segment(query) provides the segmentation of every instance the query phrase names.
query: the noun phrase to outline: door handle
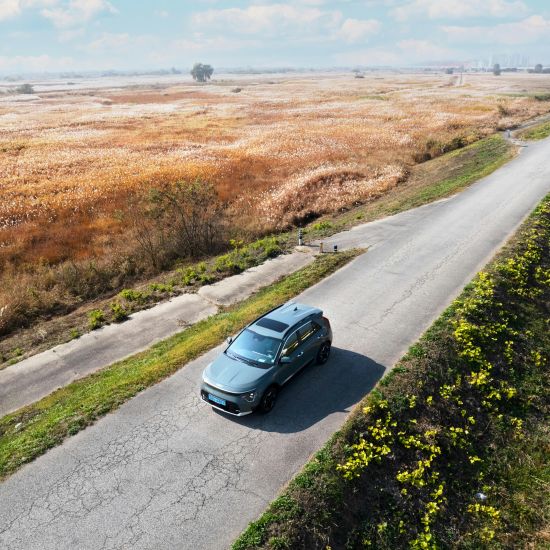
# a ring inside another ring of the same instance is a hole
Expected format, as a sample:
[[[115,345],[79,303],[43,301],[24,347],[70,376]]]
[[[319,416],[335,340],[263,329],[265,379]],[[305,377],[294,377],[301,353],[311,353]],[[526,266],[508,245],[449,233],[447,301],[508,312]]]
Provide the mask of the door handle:
[[[302,352],[298,353],[297,356],[298,357],[302,357],[304,354],[303,350]]]

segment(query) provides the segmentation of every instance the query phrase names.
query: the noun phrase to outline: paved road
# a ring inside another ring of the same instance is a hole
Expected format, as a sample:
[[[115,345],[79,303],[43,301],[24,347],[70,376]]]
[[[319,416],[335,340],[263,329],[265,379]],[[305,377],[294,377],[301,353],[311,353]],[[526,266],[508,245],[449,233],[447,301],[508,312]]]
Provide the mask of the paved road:
[[[357,402],[460,291],[463,286],[494,253],[541,198],[550,190],[550,139],[527,148],[518,159],[456,197],[354,229],[331,239],[341,246],[371,245],[369,252],[298,298],[323,308],[331,318],[335,334],[333,358],[324,366],[307,368],[283,392],[272,414],[234,419],[215,412],[198,400],[197,390],[202,369],[219,352],[219,348],[192,363],[167,380],[147,390],[110,415],[27,466],[0,485],[0,547],[11,549],[83,549],[128,548],[226,549],[248,522],[258,516],[284,485],[341,424]]]
[[[183,294],[149,309],[134,313],[127,322],[120,324],[112,324],[84,335],[77,339],[31,357],[0,371],[0,416],[34,402],[76,379],[100,369],[139,351],[146,349],[154,343],[178,332],[185,327],[218,312],[218,306],[228,305],[244,299],[260,288],[304,266],[313,260],[313,255],[303,250],[277,257],[238,275],[226,278],[212,285],[201,288],[197,294]]]

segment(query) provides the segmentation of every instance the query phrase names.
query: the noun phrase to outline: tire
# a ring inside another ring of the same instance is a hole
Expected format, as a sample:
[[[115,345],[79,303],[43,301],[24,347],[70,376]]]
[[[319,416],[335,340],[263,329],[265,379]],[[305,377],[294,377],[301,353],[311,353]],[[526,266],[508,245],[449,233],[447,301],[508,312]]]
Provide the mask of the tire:
[[[268,413],[272,410],[275,405],[278,393],[278,388],[275,386],[270,386],[264,393],[261,400],[260,404],[258,408],[258,411],[264,414]]]
[[[325,341],[321,346],[319,350],[317,355],[316,362],[319,365],[325,364],[328,360],[330,356],[331,348],[331,342],[329,341]]]

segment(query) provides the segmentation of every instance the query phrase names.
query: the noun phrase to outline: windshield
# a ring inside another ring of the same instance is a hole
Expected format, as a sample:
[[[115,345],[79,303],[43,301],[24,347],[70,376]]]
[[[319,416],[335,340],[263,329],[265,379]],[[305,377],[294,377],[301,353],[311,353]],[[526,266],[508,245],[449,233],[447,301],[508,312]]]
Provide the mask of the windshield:
[[[249,329],[245,329],[230,346],[226,351],[230,355],[235,355],[239,358],[265,364],[273,365],[281,342],[281,340],[259,334]]]

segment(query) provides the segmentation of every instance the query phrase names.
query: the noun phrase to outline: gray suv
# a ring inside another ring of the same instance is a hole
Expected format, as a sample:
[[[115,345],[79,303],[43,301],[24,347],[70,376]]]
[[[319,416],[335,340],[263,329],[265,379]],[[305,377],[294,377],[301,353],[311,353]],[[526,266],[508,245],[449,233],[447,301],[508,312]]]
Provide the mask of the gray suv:
[[[329,321],[320,309],[293,302],[289,302],[272,310],[247,326],[233,339],[228,339],[229,345],[221,355],[204,369],[201,390],[201,398],[215,408],[237,416],[249,414],[256,410],[266,413],[274,407],[279,390],[287,381],[308,364],[313,363],[323,364],[328,360],[331,348],[332,333]]]

